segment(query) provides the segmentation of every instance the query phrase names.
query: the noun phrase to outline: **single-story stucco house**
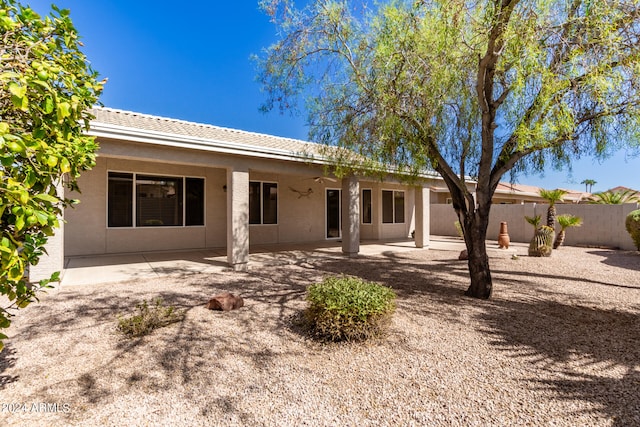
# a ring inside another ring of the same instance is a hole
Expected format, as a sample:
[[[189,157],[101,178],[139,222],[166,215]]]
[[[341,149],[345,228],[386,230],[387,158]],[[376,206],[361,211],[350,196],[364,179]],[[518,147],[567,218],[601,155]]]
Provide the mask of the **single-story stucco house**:
[[[80,198],[81,204],[66,210],[64,228],[51,239],[48,250],[49,254],[32,272],[32,276],[47,277],[51,272],[63,270],[65,257],[156,251],[214,248],[226,248],[228,264],[236,270],[246,270],[250,244],[268,244],[314,242],[333,239],[342,241],[342,251],[349,256],[358,255],[360,240],[406,239],[414,233],[417,247],[428,247],[430,188],[443,186],[442,179],[435,175],[425,175],[421,183],[409,185],[389,174],[384,177],[351,176],[341,179],[325,175],[326,161],[319,153],[319,145],[297,140],[107,108],[94,108],[89,134],[96,136],[100,146],[95,167],[81,176],[79,183],[81,194],[65,194],[69,198]]]

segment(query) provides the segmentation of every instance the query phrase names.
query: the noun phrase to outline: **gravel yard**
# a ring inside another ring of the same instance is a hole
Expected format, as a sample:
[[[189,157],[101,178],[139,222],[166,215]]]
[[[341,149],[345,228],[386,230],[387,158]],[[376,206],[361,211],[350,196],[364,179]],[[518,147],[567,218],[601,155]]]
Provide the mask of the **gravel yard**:
[[[456,426],[552,425],[557,426],[640,426],[640,253],[602,249],[565,247],[546,258],[491,256],[495,295],[487,302],[462,296],[468,284],[466,262],[458,261],[456,252],[428,250],[348,259],[330,259],[255,269],[247,273],[196,274],[102,285],[69,287],[47,295],[14,318],[5,350],[0,355],[0,425],[75,425],[98,426],[147,425],[386,426],[409,425]],[[304,307],[305,288],[327,274],[348,273],[391,286],[398,293],[398,306],[388,338],[368,344],[320,345],[304,337],[292,321]],[[186,310],[186,319],[141,338],[127,339],[116,331],[117,316],[132,313],[137,303],[157,297]],[[207,298],[222,291],[237,293],[246,300],[243,309],[227,313],[205,310]]]

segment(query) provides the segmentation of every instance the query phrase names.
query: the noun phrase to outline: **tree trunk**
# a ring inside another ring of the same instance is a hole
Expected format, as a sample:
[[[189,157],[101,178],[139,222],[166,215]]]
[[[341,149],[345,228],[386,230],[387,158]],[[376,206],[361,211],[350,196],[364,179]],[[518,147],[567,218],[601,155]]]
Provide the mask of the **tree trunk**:
[[[553,248],[556,249],[560,246],[563,245],[565,238],[565,231],[566,230],[562,229],[561,230],[557,236],[554,243]]]
[[[555,205],[550,205],[547,212],[547,226],[555,230],[556,214],[556,209]]]
[[[487,215],[482,215],[478,209],[475,213],[470,214],[465,220],[466,230],[465,239],[468,255],[468,264],[471,283],[465,294],[471,297],[483,299],[489,299],[492,293],[492,281],[486,247],[486,235],[488,224],[488,208]]]

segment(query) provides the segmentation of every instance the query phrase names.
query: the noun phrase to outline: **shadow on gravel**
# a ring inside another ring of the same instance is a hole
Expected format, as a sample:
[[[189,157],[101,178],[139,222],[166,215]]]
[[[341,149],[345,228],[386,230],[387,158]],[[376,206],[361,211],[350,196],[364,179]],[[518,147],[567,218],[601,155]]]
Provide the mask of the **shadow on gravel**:
[[[499,287],[516,289],[522,300],[495,298],[488,301],[475,300],[461,296],[468,285],[468,273],[467,264],[456,259],[437,259],[420,264],[410,259],[403,259],[402,255],[391,255],[384,260],[384,269],[370,269],[372,259],[358,258],[347,263],[327,262],[317,267],[327,272],[354,275],[391,286],[403,301],[402,309],[423,313],[434,313],[454,322],[460,310],[475,310],[481,331],[494,338],[493,345],[518,357],[540,364],[540,369],[551,369],[557,379],[551,380],[530,379],[535,387],[550,389],[561,399],[590,401],[599,409],[599,415],[606,414],[619,427],[640,424],[640,345],[640,314],[612,309],[608,310],[580,305],[580,301],[531,279],[531,273],[493,269],[494,282]],[[618,369],[624,373],[622,377],[587,375],[571,369],[569,361],[579,358],[582,366],[595,365]],[[601,282],[582,278],[572,278],[547,274],[542,277],[554,283],[567,280],[598,285],[635,289],[633,285]],[[553,300],[557,297],[573,301],[566,303]]]
[[[536,278],[546,278],[553,282],[561,281],[570,281],[585,284],[589,284],[629,289],[636,289],[640,290],[640,283],[636,286],[628,284],[613,283],[594,280],[583,277],[568,277],[560,275],[554,275],[537,273]],[[493,277],[497,277],[500,275],[506,278],[510,282],[514,282],[518,281],[516,277],[523,278],[523,284],[527,282],[526,278],[530,277],[531,273],[511,270],[509,271],[494,269],[491,270]]]
[[[256,375],[273,375],[272,369],[283,355],[277,344],[272,347],[269,340],[303,341],[304,337],[291,328],[292,319],[303,307],[307,287],[330,274],[350,274],[391,286],[398,294],[402,310],[416,315],[433,314],[455,323],[463,311],[476,316],[483,333],[491,335],[495,347],[534,362],[552,361],[564,365],[554,370],[569,369],[568,361],[577,356],[589,364],[602,364],[619,367],[625,374],[619,378],[585,375],[571,371],[556,380],[530,379],[538,386],[555,391],[560,399],[579,399],[593,402],[619,426],[640,425],[637,415],[640,411],[639,374],[636,369],[640,358],[640,319],[637,314],[582,306],[577,302],[563,304],[552,300],[554,291],[531,280],[530,275],[516,271],[492,271],[503,286],[515,288],[526,300],[497,299],[484,301],[463,297],[469,282],[467,263],[456,259],[457,253],[446,253],[424,262],[406,255],[392,253],[382,257],[315,261],[312,265],[304,261],[289,266],[270,267],[245,273],[219,273],[226,278],[218,280],[218,274],[176,277],[174,285],[151,291],[144,288],[152,279],[116,284],[106,287],[63,290],[43,304],[29,307],[29,320],[18,336],[19,340],[40,339],[44,345],[50,340],[64,339],[66,347],[71,349],[87,340],[109,340],[113,343],[99,363],[80,368],[75,378],[57,384],[45,383],[39,393],[52,401],[54,391],[62,393],[59,400],[74,399],[96,404],[113,399],[110,393],[120,393],[176,389],[199,404],[202,416],[216,406],[224,413],[233,413],[246,424],[260,424],[251,414],[241,413],[233,372],[228,371],[235,363],[251,365]],[[116,332],[117,316],[134,312],[136,304],[162,296],[165,303],[186,311],[185,319],[181,322],[153,332],[153,337],[126,339]],[[245,308],[226,313],[208,311],[204,307],[209,298],[225,290],[244,297]],[[19,378],[4,374],[16,361],[15,351],[8,347],[0,355],[0,389]],[[65,354],[53,356],[47,363],[64,363]],[[299,356],[295,349],[282,345],[289,356]],[[109,382],[117,382],[121,387],[109,387]],[[265,391],[256,389],[247,392],[258,394]],[[549,275],[549,279],[567,279]]]
[[[4,348],[0,354],[0,390],[4,389],[7,385],[16,381],[20,378],[16,375],[9,375],[5,374],[6,370],[14,366],[15,366],[17,358],[16,351],[10,344],[6,344]],[[5,403],[10,403],[8,402],[2,402]]]
[[[145,289],[145,283],[154,283],[152,279],[96,287],[68,288],[50,296],[43,304],[29,306],[28,326],[22,328],[15,340],[40,340],[45,346],[48,342],[63,339],[67,348],[72,350],[94,340],[108,340],[114,343],[98,362],[80,366],[73,378],[53,383],[44,381],[38,394],[52,400],[83,402],[93,405],[105,404],[114,399],[113,393],[122,394],[127,387],[133,392],[140,390],[170,390],[180,384],[186,386],[195,400],[205,390],[216,387],[215,399],[207,397],[208,403],[219,406],[224,413],[231,411],[248,425],[259,424],[250,414],[240,413],[234,400],[234,377],[229,371],[229,359],[250,364],[256,373],[266,375],[281,354],[265,346],[263,335],[267,334],[304,340],[291,329],[291,318],[298,312],[308,285],[321,279],[322,275],[310,266],[275,268],[253,271],[249,274],[231,273],[221,282],[214,276],[173,277],[176,286],[150,291]],[[136,314],[136,305],[144,301],[152,302],[157,297],[162,298],[165,306],[172,306],[185,311],[186,315],[183,321],[152,332],[150,337],[126,338],[116,330],[118,316]],[[241,309],[231,312],[208,311],[204,305],[216,294],[227,291],[243,297],[246,305]],[[18,376],[4,375],[5,371],[15,365],[18,356],[9,344],[0,355],[0,390],[7,384],[18,380]],[[65,354],[55,354],[48,363],[66,366]],[[110,383],[123,383],[124,389],[113,388]],[[200,410],[204,416],[208,410],[204,404]],[[263,314],[265,304],[269,306],[267,315]]]
[[[640,271],[640,252],[613,250],[595,250],[588,253],[603,257],[604,259],[601,263],[616,267]]]
[[[613,421],[615,426],[640,425],[640,374],[637,370],[640,359],[640,314],[614,310],[607,310],[540,299],[536,301],[494,301],[479,317],[481,324],[485,325],[484,332],[494,337],[493,344],[516,357],[521,357],[539,365],[541,369],[550,369],[558,379],[530,379],[540,387],[550,389],[561,399],[590,401]],[[602,366],[602,376],[582,373],[570,367],[576,362],[583,366]],[[620,377],[606,372],[614,367],[625,373]]]

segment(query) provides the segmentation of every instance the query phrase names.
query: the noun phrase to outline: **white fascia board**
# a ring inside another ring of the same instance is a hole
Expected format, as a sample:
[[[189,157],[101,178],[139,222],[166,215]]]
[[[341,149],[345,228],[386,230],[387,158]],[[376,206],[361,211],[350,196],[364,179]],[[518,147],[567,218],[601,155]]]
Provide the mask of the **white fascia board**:
[[[326,164],[326,159],[316,156],[311,156],[286,150],[267,147],[263,147],[241,143],[221,141],[190,136],[138,129],[92,121],[88,135],[126,141],[137,142],[220,153],[278,160],[285,160],[316,164]]]

